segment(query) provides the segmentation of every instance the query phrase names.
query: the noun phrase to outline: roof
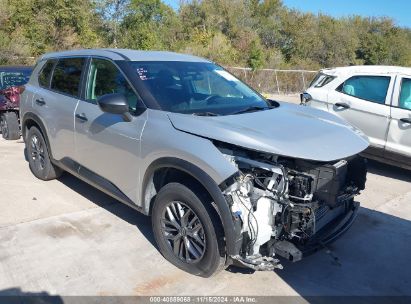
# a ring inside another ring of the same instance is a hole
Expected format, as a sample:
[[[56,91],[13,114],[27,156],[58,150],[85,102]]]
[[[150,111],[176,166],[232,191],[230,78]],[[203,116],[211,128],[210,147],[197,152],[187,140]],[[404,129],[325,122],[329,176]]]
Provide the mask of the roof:
[[[78,50],[73,50],[58,52],[48,53],[42,56],[40,59],[44,59],[60,57],[81,56],[99,56],[108,58],[114,60],[141,61],[174,61],[197,62],[211,62],[203,58],[191,55],[165,51],[144,51],[140,50],[120,49],[82,49]]]
[[[360,65],[356,66],[339,67],[333,68],[320,70],[323,72],[330,75],[335,74],[356,74],[360,73],[373,74],[394,74],[399,73],[404,74],[411,75],[411,68],[407,67],[392,66],[374,65]]]

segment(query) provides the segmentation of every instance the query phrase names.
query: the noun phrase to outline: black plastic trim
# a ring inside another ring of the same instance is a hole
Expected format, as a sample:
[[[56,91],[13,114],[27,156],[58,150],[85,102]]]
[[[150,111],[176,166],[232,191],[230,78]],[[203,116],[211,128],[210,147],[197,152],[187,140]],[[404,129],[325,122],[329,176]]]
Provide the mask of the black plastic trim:
[[[40,130],[44,137],[50,156],[53,162],[52,152],[51,151],[47,133],[44,125],[41,119],[35,114],[31,112],[28,112],[23,115],[25,116],[21,118],[21,127],[22,135],[24,142],[26,139],[26,130],[27,122],[28,120],[32,120],[37,124],[40,129]]]
[[[85,100],[86,87],[88,78],[90,65],[91,61],[91,57],[87,57],[84,64],[83,69],[81,76],[80,83],[79,100]]]
[[[101,191],[113,197],[114,198],[140,212],[142,212],[141,206],[138,206],[127,196],[115,185],[108,180],[76,162],[70,158],[64,158],[59,161],[54,160],[55,164],[73,175],[89,184]]]
[[[361,155],[366,158],[372,159],[390,165],[402,168],[407,170],[411,170],[411,157],[402,154],[387,150],[383,148],[379,148],[370,146],[365,151],[361,152]]]
[[[308,256],[325,247],[325,245],[332,243],[334,241],[347,231],[353,224],[358,214],[360,203],[355,201],[352,201],[350,208],[348,212],[338,217],[329,223],[324,227],[303,247],[297,246],[302,252],[304,257]],[[341,226],[336,229],[335,227],[339,226],[341,223]]]
[[[202,184],[202,185],[208,192],[217,206],[218,210],[223,226],[226,239],[226,249],[228,255],[234,255],[238,254],[238,250],[236,248],[236,242],[240,236],[236,232],[234,221],[228,204],[220,188],[208,174],[198,167],[184,160],[170,157],[164,157],[154,161],[147,169],[143,179],[141,201],[144,202],[145,192],[150,179],[156,170],[162,168],[174,168],[182,171],[190,175]],[[145,206],[142,207],[145,211]]]
[[[240,172],[238,170],[237,172],[233,174],[222,182],[219,185],[220,190],[223,192],[230,186],[235,183],[236,179],[240,176]]]
[[[408,165],[408,167],[411,167],[411,157],[385,149],[384,152],[384,159],[396,162],[400,164]]]

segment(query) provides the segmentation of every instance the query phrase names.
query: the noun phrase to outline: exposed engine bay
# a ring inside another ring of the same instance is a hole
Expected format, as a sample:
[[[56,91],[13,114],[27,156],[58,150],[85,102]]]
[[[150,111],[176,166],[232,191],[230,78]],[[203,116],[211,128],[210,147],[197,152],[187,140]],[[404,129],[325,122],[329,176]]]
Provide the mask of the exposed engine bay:
[[[291,261],[299,261],[309,249],[332,240],[337,232],[341,232],[349,219],[353,219],[358,203],[354,202],[354,196],[364,189],[366,180],[366,164],[364,159],[359,156],[354,156],[347,159],[333,161],[329,163],[296,159],[250,151],[230,145],[221,144],[217,146],[225,157],[239,169],[239,174],[231,185],[224,190],[225,197],[230,206],[233,218],[239,230],[238,255],[230,257],[247,267],[257,270],[270,270],[282,267],[277,257],[281,257]]]

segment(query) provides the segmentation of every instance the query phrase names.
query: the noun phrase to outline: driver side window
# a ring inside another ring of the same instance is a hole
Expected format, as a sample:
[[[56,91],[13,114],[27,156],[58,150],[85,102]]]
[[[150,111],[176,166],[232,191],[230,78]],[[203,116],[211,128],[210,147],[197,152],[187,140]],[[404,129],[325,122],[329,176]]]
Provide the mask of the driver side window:
[[[90,65],[86,90],[86,99],[91,102],[95,103],[98,98],[106,94],[119,93],[124,95],[128,101],[129,107],[131,112],[136,110],[138,102],[138,97],[124,76],[114,64],[108,60],[93,58]]]

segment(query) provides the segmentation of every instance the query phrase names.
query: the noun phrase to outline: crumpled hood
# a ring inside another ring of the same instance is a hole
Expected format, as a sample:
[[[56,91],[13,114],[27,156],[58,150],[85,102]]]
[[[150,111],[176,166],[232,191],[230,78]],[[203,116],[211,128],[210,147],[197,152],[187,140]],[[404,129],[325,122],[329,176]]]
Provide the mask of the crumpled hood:
[[[281,102],[279,107],[274,109],[243,114],[211,117],[174,113],[168,113],[169,118],[174,127],[178,130],[254,150],[296,158],[320,161],[331,161],[351,156],[365,150],[369,144],[368,140],[363,133],[340,118],[327,112],[311,108]]]

